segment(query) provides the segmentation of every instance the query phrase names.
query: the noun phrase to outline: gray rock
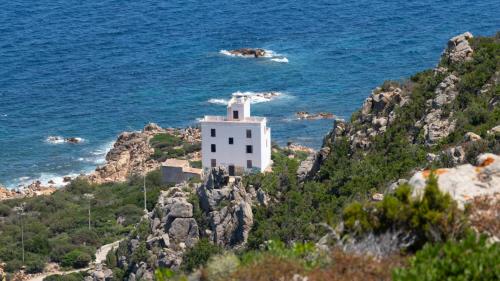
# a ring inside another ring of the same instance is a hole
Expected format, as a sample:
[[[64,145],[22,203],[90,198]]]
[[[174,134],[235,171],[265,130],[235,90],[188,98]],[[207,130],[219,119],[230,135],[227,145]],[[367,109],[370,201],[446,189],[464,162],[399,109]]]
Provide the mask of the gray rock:
[[[269,199],[266,193],[261,189],[260,188],[257,192],[257,196],[256,196],[259,203],[260,204],[267,207]]]
[[[193,207],[191,203],[185,202],[179,201],[181,202],[176,202],[174,203],[169,207],[170,211],[168,214],[170,217],[177,218],[188,218],[193,216]]]
[[[198,241],[199,237],[199,231],[198,226],[196,222],[193,218],[176,218],[171,224],[168,231],[169,237],[176,241],[180,242],[184,242],[188,247],[192,247]]]
[[[474,37],[470,32],[466,32],[452,38],[448,41],[448,45],[443,55],[444,59],[449,63],[453,64],[458,63],[472,59],[473,50],[468,41],[470,39]]]

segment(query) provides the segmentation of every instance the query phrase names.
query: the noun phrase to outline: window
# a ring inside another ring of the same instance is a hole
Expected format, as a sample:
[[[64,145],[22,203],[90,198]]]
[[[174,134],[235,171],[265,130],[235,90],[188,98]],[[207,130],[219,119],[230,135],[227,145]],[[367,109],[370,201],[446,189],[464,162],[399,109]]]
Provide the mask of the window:
[[[211,131],[211,137],[216,137],[216,129],[212,128]]]
[[[211,159],[211,167],[216,167],[216,159]]]
[[[211,152],[216,152],[216,145],[215,144],[211,144]]]
[[[252,131],[249,129],[247,129],[246,132],[246,137],[248,138],[252,138]]]
[[[228,139],[228,143],[231,145],[234,144],[234,140],[233,137],[231,137]]]
[[[247,168],[249,169],[253,168],[252,161],[253,160],[247,160]]]
[[[251,145],[247,145],[246,148],[246,153],[253,153],[253,146]]]
[[[234,112],[233,110],[233,119],[239,119],[239,113],[236,109]]]

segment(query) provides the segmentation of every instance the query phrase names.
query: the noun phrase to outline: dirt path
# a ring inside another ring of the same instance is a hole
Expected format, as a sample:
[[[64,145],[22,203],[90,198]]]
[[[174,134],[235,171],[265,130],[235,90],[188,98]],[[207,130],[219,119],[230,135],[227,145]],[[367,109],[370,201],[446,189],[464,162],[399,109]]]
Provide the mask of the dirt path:
[[[99,264],[106,260],[106,257],[109,252],[110,251],[118,247],[120,240],[101,246],[95,253],[96,258],[89,267],[78,269],[66,271],[56,271],[44,273],[28,278],[26,281],[43,281],[43,279],[49,276],[56,275],[65,275],[73,273],[86,271],[94,268],[96,264]]]

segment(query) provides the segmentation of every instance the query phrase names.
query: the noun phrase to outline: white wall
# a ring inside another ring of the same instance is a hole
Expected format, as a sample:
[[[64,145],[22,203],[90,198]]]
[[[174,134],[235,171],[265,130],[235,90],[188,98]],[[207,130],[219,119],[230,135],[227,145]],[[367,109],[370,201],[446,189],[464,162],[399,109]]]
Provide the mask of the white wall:
[[[232,103],[230,103],[227,107],[227,119],[230,120],[242,120],[245,118],[250,117],[250,103],[251,102],[247,101],[243,103],[236,102]],[[239,113],[238,119],[233,119],[233,111],[238,111]]]
[[[242,121],[238,122],[213,122],[201,121],[202,147],[202,164],[204,168],[211,168],[211,159],[217,159],[217,166],[223,166],[234,165],[238,167],[246,168],[247,160],[252,160],[253,168],[259,168],[262,172],[270,163],[270,130],[266,131],[265,122],[255,122],[251,123]],[[246,145],[253,145],[253,154],[247,154],[246,152]],[[252,138],[246,138],[246,129],[252,129]],[[211,128],[216,129],[216,137],[211,137]],[[216,153],[211,152],[211,144],[216,144]],[[233,137],[235,143],[231,146],[228,141],[229,137]]]

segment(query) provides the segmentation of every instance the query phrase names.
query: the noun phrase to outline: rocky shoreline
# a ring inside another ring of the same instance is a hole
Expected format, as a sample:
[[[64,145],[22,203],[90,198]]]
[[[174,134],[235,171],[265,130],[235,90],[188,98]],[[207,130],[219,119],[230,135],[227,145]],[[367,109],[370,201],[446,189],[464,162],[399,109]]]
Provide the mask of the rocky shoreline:
[[[99,166],[92,172],[88,174],[82,174],[76,177],[66,176],[63,179],[63,186],[69,183],[76,178],[85,179],[92,183],[99,184],[104,183],[121,182],[125,181],[132,175],[143,175],[160,167],[161,162],[157,161],[151,157],[154,152],[154,148],[150,145],[150,141],[155,135],[162,134],[169,134],[178,136],[182,141],[190,144],[201,141],[201,134],[199,129],[190,127],[182,129],[174,128],[162,128],[158,125],[154,123],[149,123],[141,131],[131,132],[124,132],[119,135],[111,150],[106,153],[106,164]],[[20,186],[15,189],[9,189],[0,185],[0,201],[4,200],[38,196],[51,194],[61,187],[56,185],[55,179],[51,179],[45,185],[40,181],[35,181],[25,186]]]

